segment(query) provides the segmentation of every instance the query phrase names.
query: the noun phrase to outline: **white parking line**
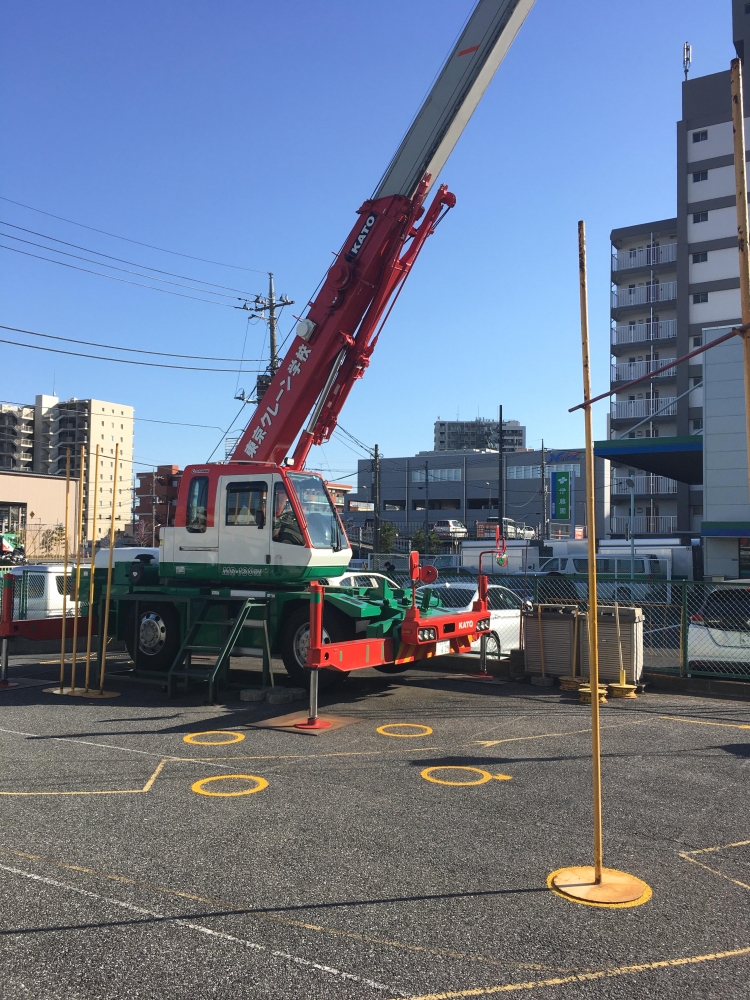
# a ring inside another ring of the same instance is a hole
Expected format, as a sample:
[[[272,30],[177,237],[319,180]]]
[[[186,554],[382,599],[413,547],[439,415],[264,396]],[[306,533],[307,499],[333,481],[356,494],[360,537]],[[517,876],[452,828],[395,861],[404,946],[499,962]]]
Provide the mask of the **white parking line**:
[[[354,981],[379,991],[395,992],[391,987],[366,978],[362,977],[260,944],[177,917],[173,917],[119,900],[104,896],[64,882],[32,873],[13,867],[0,864],[0,869],[56,888],[61,888],[98,901],[147,917],[163,920],[208,936],[218,938],[258,952],[263,952],[273,957],[300,965],[344,979]],[[402,992],[398,996],[406,996]]]

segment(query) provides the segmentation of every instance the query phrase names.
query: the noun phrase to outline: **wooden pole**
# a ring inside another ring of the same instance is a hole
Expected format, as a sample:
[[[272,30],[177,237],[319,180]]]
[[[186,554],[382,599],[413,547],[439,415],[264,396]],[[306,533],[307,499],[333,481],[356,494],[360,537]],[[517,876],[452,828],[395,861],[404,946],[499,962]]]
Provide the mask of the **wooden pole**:
[[[93,483],[93,512],[89,590],[86,657],[85,676],[85,692],[89,691],[92,633],[94,596],[95,590],[95,564],[98,499],[99,453],[100,447],[97,443],[95,457],[95,471]]]
[[[99,689],[101,695],[104,690],[104,685],[110,603],[113,566],[113,556],[115,525],[115,518],[117,503],[117,477],[119,461],[119,442],[115,449],[114,469],[112,493],[111,518],[109,537],[109,552],[103,630],[101,634],[102,650],[102,656],[100,670]]]
[[[731,63],[731,89],[737,221],[742,324],[750,323],[750,249],[748,245],[748,223],[747,178],[745,155],[743,95],[741,61],[737,57]],[[743,335],[743,358],[745,401],[746,442],[748,458],[748,483],[750,489],[750,333],[746,331]]]
[[[585,223],[579,220],[578,227],[579,261],[579,281],[584,402],[585,426],[587,534],[588,564],[588,623],[592,734],[593,819],[594,831],[594,872],[596,885],[602,882],[603,857],[601,784],[601,754],[600,739],[598,653],[598,621],[596,555],[595,488],[592,415],[590,402],[591,396],[591,378],[589,348]]]
[[[70,482],[70,448],[66,452],[66,478],[65,501],[64,532],[64,551],[62,619],[62,630],[60,660],[60,679],[59,690],[62,695],[64,686],[65,652],[67,616],[68,561],[69,502]]]
[[[72,643],[71,686],[71,694],[75,694],[75,685],[77,658],[78,622],[80,606],[80,588],[82,541],[83,509],[83,488],[85,457],[85,446],[81,445],[78,484],[77,529],[76,534],[77,541],[74,610],[73,634]]]

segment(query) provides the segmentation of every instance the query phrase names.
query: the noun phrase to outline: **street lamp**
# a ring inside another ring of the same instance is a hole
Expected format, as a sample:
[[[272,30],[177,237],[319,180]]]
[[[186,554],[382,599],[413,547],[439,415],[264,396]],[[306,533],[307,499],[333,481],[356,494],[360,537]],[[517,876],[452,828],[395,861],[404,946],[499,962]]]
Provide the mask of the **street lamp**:
[[[630,539],[631,561],[631,584],[634,579],[634,525],[635,499],[635,483],[633,478],[627,477],[626,484],[630,492],[630,518],[629,529]]]

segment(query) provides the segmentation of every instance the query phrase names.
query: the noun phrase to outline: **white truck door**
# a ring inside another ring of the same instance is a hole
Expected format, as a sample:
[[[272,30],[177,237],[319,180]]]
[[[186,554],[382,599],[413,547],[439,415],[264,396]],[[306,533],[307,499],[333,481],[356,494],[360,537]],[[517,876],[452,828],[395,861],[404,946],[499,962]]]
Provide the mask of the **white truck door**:
[[[250,579],[266,575],[270,556],[270,528],[268,514],[270,477],[251,475],[222,476],[219,482],[219,491],[216,508],[216,519],[219,525],[219,561],[222,576],[240,579]]]

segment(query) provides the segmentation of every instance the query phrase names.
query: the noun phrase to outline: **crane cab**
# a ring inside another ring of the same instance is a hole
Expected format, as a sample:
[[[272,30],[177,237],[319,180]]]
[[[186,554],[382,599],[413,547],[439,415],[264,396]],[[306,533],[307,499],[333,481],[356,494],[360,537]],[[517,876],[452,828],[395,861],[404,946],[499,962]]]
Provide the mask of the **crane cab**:
[[[334,505],[320,475],[289,470],[272,463],[234,462],[188,467],[181,480],[174,527],[162,529],[160,576],[190,583],[245,582],[275,586],[295,585],[324,577],[338,577],[345,571],[352,552]]]

